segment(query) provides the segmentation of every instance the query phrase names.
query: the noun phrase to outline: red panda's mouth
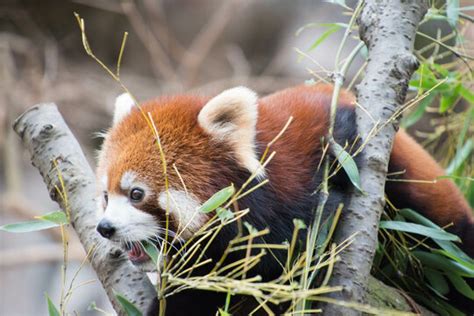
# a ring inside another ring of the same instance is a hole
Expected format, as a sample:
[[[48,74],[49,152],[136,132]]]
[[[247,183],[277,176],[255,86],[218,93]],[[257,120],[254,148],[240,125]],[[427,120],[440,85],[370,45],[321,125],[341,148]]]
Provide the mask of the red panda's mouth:
[[[144,250],[142,245],[140,241],[136,241],[134,242],[129,242],[125,243],[125,247],[128,257],[128,258],[131,262],[135,264],[139,264],[147,261],[150,259],[149,257]]]

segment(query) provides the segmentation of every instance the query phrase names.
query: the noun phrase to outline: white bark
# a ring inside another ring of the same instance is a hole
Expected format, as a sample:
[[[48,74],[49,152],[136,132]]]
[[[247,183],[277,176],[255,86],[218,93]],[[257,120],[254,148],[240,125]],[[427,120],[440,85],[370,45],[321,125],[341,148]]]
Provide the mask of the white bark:
[[[356,109],[358,130],[362,143],[368,140],[363,152],[359,168],[362,186],[364,193],[354,192],[350,203],[338,224],[336,235],[336,242],[341,242],[354,233],[358,233],[353,243],[341,253],[340,261],[335,265],[330,285],[342,285],[344,289],[333,297],[345,301],[364,302],[370,272],[377,242],[378,225],[384,205],[384,186],[392,144],[398,125],[397,119],[388,124],[372,137],[368,136],[377,121],[380,126],[386,123],[402,105],[405,98],[409,79],[419,65],[413,53],[413,46],[417,28],[427,9],[427,0],[367,0],[358,19],[360,36],[368,48],[368,63],[365,77],[358,87],[358,101],[371,115],[375,122],[360,108]],[[326,315],[359,315],[359,312],[329,304],[324,310]]]
[[[15,121],[14,128],[31,155],[32,164],[38,169],[46,184],[51,198],[59,204],[63,210],[69,209],[71,217],[71,224],[77,233],[82,244],[86,251],[95,246],[101,237],[97,234],[95,228],[97,223],[95,177],[82,152],[80,146],[64,121],[55,104],[47,103],[37,105],[29,109]],[[156,294],[154,289],[145,274],[137,270],[122,254],[120,249],[107,246],[99,248],[100,253],[91,258],[91,263],[113,306],[119,315],[124,314],[113,292],[121,294],[143,311],[147,308]],[[61,188],[58,171],[59,171],[63,179],[68,200],[67,204],[56,191],[55,186]],[[54,160],[58,164],[55,168]]]

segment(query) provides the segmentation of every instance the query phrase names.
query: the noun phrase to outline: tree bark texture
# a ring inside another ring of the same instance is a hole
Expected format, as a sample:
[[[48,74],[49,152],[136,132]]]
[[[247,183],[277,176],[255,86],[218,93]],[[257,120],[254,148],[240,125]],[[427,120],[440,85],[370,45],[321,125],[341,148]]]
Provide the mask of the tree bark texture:
[[[428,7],[427,0],[366,0],[358,19],[360,37],[368,48],[368,63],[364,79],[357,87],[359,103],[372,117],[358,107],[355,112],[361,143],[367,142],[360,158],[359,170],[363,192],[354,192],[351,197],[351,201],[339,221],[335,237],[338,244],[356,232],[354,242],[342,252],[339,260],[335,265],[330,285],[343,285],[343,290],[332,296],[337,299],[362,303],[366,301],[365,296],[377,241],[378,224],[384,205],[384,188],[393,139],[398,128],[398,120],[391,120],[393,115],[403,104],[408,86],[409,79],[418,66],[417,60],[413,54],[414,41],[418,25],[424,16]],[[325,315],[359,315],[359,312],[334,305],[326,305],[324,311]],[[370,134],[375,125],[378,131],[374,136]]]
[[[100,237],[96,232],[97,212],[95,177],[75,138],[64,121],[55,104],[49,103],[43,103],[29,109],[16,120],[13,127],[30,153],[32,163],[39,171],[49,191],[51,198],[59,204],[63,210],[67,210],[70,214],[70,221],[86,251],[98,245]],[[91,263],[113,306],[119,315],[125,315],[115,297],[115,292],[124,296],[142,310],[146,309],[157,294],[145,274],[137,270],[122,253],[120,249],[101,243],[102,245],[90,259]],[[62,198],[55,188],[62,188],[60,177],[63,181],[66,199]]]

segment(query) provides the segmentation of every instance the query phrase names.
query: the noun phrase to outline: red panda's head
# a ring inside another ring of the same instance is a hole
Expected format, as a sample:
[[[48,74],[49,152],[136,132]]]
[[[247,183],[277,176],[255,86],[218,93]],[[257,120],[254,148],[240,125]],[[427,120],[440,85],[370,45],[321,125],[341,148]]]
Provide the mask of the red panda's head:
[[[199,211],[199,206],[218,190],[231,184],[237,173],[264,175],[255,150],[256,124],[258,115],[256,94],[247,88],[237,87],[223,92],[210,100],[194,96],[165,97],[142,104],[141,112],[127,93],[117,98],[112,128],[107,134],[100,154],[97,170],[101,219],[97,228],[102,236],[127,248],[130,259],[136,264],[146,262],[148,258],[138,246],[139,241],[149,240],[159,244],[165,233],[166,215],[169,211],[169,234],[177,234],[176,240],[186,240],[208,221],[208,216]],[[155,129],[158,135],[163,154],[158,144]]]

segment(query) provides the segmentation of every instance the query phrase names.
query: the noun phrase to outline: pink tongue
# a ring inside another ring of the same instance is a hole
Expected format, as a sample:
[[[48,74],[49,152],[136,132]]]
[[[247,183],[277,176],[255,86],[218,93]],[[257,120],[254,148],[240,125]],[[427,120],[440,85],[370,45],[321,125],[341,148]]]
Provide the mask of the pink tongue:
[[[132,249],[128,252],[128,256],[130,260],[135,261],[144,261],[148,259],[148,255],[142,250],[141,246],[137,243],[133,243]]]

